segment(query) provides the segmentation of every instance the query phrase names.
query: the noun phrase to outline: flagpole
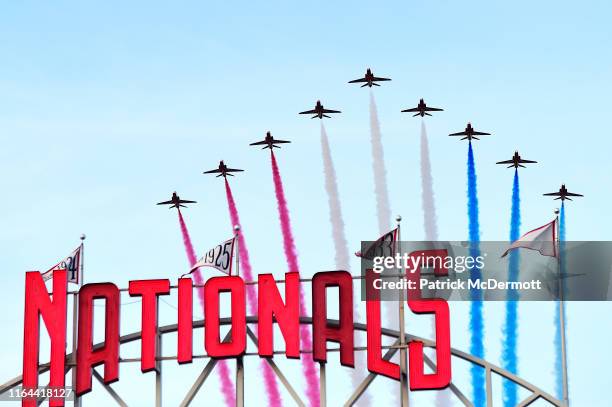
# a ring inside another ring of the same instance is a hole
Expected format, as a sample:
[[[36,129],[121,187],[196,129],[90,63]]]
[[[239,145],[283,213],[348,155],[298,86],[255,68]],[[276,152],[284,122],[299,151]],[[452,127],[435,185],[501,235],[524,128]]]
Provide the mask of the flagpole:
[[[79,288],[81,287],[83,283],[84,273],[84,242],[86,238],[86,234],[81,234],[80,238],[81,242],[81,247],[80,272],[79,285],[78,283]]]
[[[400,387],[401,407],[408,407],[409,403],[408,396],[408,389],[407,370],[406,366],[407,362],[407,357],[405,335],[404,299],[404,289],[399,289],[399,323],[400,345]],[[397,226],[397,237],[395,254],[400,253],[401,255],[401,242],[400,225],[402,218],[399,214],[396,218]],[[398,268],[398,274],[401,274],[401,268]]]
[[[554,211],[556,216],[557,246],[557,259],[559,283],[559,297],[558,304],[559,308],[560,330],[561,351],[563,384],[562,388],[563,394],[563,399],[565,406],[569,406],[568,383],[567,360],[566,348],[565,325],[564,289],[564,276],[562,275],[561,242],[559,232],[559,210],[558,208]]]
[[[239,356],[236,361],[236,407],[244,407],[244,370],[243,357]],[[234,234],[236,250],[236,275],[240,276],[239,266],[240,264],[240,248],[239,243],[240,225],[234,225]]]
[[[79,270],[76,272],[79,273],[77,286],[79,287],[73,295],[73,320],[72,343],[72,381],[73,391],[75,394],[73,405],[76,407],[80,407],[80,397],[76,396],[76,388],[77,368],[76,364],[77,360],[77,352],[76,352],[78,337],[78,292],[83,283],[84,265],[84,242],[86,238],[86,234],[81,234],[80,239],[81,240]]]

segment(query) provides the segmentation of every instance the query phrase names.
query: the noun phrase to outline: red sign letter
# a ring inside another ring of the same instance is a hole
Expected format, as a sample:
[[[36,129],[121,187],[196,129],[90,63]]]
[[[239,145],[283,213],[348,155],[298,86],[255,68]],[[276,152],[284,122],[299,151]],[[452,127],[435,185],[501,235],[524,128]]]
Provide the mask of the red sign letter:
[[[193,286],[191,278],[180,278],[178,281],[178,327],[177,331],[178,337],[177,344],[178,348],[177,353],[177,360],[179,364],[192,362],[192,356],[193,352],[192,348],[193,336],[193,327],[192,323],[193,313]]]
[[[367,356],[368,370],[373,373],[377,374],[381,374],[396,380],[400,380],[400,366],[381,357],[382,346],[381,341],[381,315],[380,295],[379,290],[374,288],[374,279],[378,278],[379,274],[374,273],[371,269],[366,271],[366,307],[367,329]]]
[[[90,391],[92,386],[91,369],[100,364],[104,363],[104,382],[108,384],[119,379],[119,290],[113,283],[96,283],[84,285],[79,292],[79,314],[77,360],[77,384],[76,392],[78,396]],[[106,304],[105,315],[105,337],[104,346],[94,351],[93,346],[93,303],[94,299],[105,299]]]
[[[157,296],[169,294],[170,281],[166,279],[159,279],[157,280],[144,280],[130,281],[129,286],[129,292],[130,296],[142,296],[142,318],[141,341],[141,371],[144,372],[154,370],[156,366],[157,328]]]
[[[206,282],[204,287],[205,293],[205,348],[209,356],[218,358],[236,356],[243,354],[246,348],[246,307],[244,282],[240,277],[234,276],[216,277],[211,278]],[[231,342],[221,342],[220,337],[219,304],[219,294],[222,292],[230,292],[231,298]]]
[[[432,265],[434,269],[434,275],[437,277],[448,275],[448,270],[446,266],[445,260],[448,255],[448,251],[445,249],[430,249],[426,250],[420,250],[411,252],[408,258],[410,263],[406,269],[406,277],[407,281],[413,281],[415,285],[415,289],[408,289],[408,299],[413,300],[420,299],[421,297],[420,281],[422,268],[430,268]]]
[[[65,370],[66,322],[66,292],[67,278],[65,270],[53,271],[53,300],[51,301],[44,282],[39,272],[26,272],[24,323],[23,376],[23,389],[37,388],[38,384],[40,321],[39,317],[41,316],[48,331],[51,343],[50,376],[49,387],[64,387]],[[37,406],[36,399],[23,399],[23,406]],[[50,406],[64,406],[63,399],[50,399]]]
[[[258,278],[258,313],[259,317],[258,322],[259,356],[273,356],[273,319],[275,318],[283,335],[286,345],[286,356],[290,358],[299,358],[299,273],[295,272],[290,272],[285,274],[285,297],[286,305],[283,301],[272,274],[260,274]]]
[[[322,362],[326,362],[326,341],[334,341],[340,343],[340,364],[347,366],[354,367],[353,306],[353,285],[351,275],[345,271],[335,271],[331,272],[322,272],[315,274],[312,280],[313,335],[313,359]],[[327,324],[326,308],[327,304],[326,297],[326,291],[327,287],[339,287],[339,326],[331,326]]]
[[[429,299],[427,300],[409,300],[408,304],[413,313],[420,314],[434,313],[435,317],[436,349],[436,372],[432,374],[424,374],[423,357],[423,343],[419,341],[413,341],[409,343],[409,368],[410,386],[411,390],[425,390],[445,388],[450,383],[451,377],[450,327],[449,310],[447,301],[442,299]]]
[[[448,304],[444,299],[432,299],[420,300],[420,288],[416,290],[410,290],[408,297],[408,306],[415,314],[434,314],[436,329],[436,359],[437,371],[432,374],[424,374],[423,355],[423,343],[419,341],[410,341],[409,346],[409,366],[410,386],[411,390],[420,390],[445,388],[450,382],[451,376],[450,327],[449,309]],[[433,261],[434,275],[439,276],[449,275],[444,260],[448,254],[444,248],[437,250],[425,250],[412,252],[409,256],[412,261],[412,265],[406,269],[407,279],[414,279],[418,288],[422,267],[430,267]],[[421,261],[416,266],[414,259],[420,257]]]

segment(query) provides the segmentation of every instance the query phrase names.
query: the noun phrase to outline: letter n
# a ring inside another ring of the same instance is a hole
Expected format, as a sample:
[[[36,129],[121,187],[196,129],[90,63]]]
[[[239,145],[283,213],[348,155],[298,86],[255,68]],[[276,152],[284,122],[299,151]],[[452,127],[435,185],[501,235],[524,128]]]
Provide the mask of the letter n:
[[[39,272],[26,272],[24,322],[23,377],[23,385],[24,389],[38,388],[39,350],[40,328],[40,316],[42,318],[50,338],[51,345],[50,362],[50,374],[49,387],[64,387],[65,378],[66,314],[66,296],[67,276],[65,270],[57,270],[52,272],[53,276],[53,291],[51,299],[41,275]],[[36,400],[26,398],[22,400],[22,406],[37,406]],[[62,399],[50,399],[50,406],[60,406],[64,404]]]
[[[259,355],[263,357],[273,357],[273,323],[275,318],[277,322],[285,340],[286,346],[286,356],[290,358],[300,358],[299,329],[299,273],[295,272],[290,272],[285,274],[285,304],[283,301],[272,274],[260,274],[258,278],[258,313],[259,317],[258,324],[259,348]]]

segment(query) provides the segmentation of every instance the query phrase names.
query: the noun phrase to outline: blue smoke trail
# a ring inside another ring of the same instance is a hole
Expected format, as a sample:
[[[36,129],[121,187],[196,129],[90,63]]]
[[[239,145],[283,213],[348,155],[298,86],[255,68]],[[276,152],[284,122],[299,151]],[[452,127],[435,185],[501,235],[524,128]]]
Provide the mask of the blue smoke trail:
[[[476,257],[480,255],[479,244],[480,238],[478,200],[477,195],[477,180],[472,146],[470,141],[469,146],[467,164],[467,173],[468,183],[467,187],[468,209],[469,229],[470,255]],[[473,355],[480,358],[484,358],[484,346],[483,342],[484,332],[482,301],[482,295],[480,291],[472,288],[471,292],[470,315],[470,329],[471,333],[470,352]],[[484,407],[486,396],[484,370],[480,366],[471,365],[471,378],[473,393],[474,405],[477,407]],[[479,268],[470,269],[470,279],[476,280],[481,278],[481,273]]]
[[[555,330],[555,336],[554,340],[555,350],[555,387],[557,399],[563,400],[563,374],[561,336],[561,331],[560,306],[564,306],[564,315],[565,313],[565,303],[559,304],[559,301],[555,301],[555,314],[554,318]],[[566,237],[565,212],[564,204],[562,201],[559,220],[559,240],[560,272],[560,284],[565,284],[563,279],[565,259],[564,253]]]
[[[468,187],[467,185],[469,228],[469,241],[475,243],[473,246],[479,247],[478,243],[480,239],[478,207],[477,188],[477,180],[472,146],[470,141],[469,145],[467,167]]]
[[[518,361],[517,353],[518,325],[518,294],[516,290],[510,290],[507,297],[505,322],[503,330],[502,353],[502,366],[509,371],[515,374],[517,373]],[[510,233],[509,239],[511,243],[515,241],[520,237],[520,226],[521,222],[520,213],[520,195],[518,169],[515,169],[512,194]],[[503,383],[503,397],[504,405],[508,407],[513,407],[517,405],[517,388],[516,384],[506,379]],[[520,259],[518,250],[512,250],[509,255],[508,274],[508,281],[518,281]]]

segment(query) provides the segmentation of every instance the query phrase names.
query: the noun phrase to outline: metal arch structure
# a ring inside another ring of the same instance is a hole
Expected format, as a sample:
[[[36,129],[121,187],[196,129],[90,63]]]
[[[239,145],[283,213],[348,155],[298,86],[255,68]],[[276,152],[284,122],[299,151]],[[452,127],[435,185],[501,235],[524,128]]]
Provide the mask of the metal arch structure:
[[[484,368],[486,372],[486,385],[487,407],[492,406],[492,376],[495,374],[518,385],[531,393],[516,406],[523,407],[528,406],[539,400],[543,400],[552,406],[565,407],[564,403],[536,386],[500,367],[462,351],[451,348],[451,356]],[[183,400],[180,406],[189,406],[217,363],[217,359],[211,358],[207,355],[194,355],[193,359],[209,359]],[[298,406],[306,406],[272,358],[264,358]],[[395,339],[395,344],[382,347],[387,350],[384,359],[389,360],[400,350],[400,335],[398,331],[386,328],[381,328],[381,335]],[[370,372],[360,385],[356,387],[344,406],[353,406],[378,375]],[[161,406],[162,382],[162,370],[161,365],[163,361],[176,360],[176,356],[162,356],[157,356],[158,366],[156,373],[156,406]],[[93,368],[93,375],[120,407],[128,405],[112,387],[104,383],[101,374]],[[452,381],[448,388],[465,407],[472,407],[473,403],[468,398]],[[326,381],[324,364],[321,364],[320,384],[321,406],[326,406]],[[22,376],[18,376],[0,386],[0,395],[6,392],[22,383]],[[435,342],[430,340],[409,334],[405,334],[405,343],[415,340],[422,341],[425,347],[435,348]],[[258,324],[258,318],[250,315],[247,319],[247,335],[256,346],[257,338],[248,324]],[[176,332],[179,324],[170,324],[158,328],[158,337],[160,341],[163,335]],[[120,345],[126,344],[141,339],[141,332],[134,332],[120,337]],[[237,369],[237,391],[243,391],[244,379],[244,373]],[[75,366],[72,353],[66,356],[67,364],[67,372]],[[364,332],[368,329],[364,323],[354,323],[354,330]],[[141,358],[120,358],[119,363],[139,362]],[[300,324],[311,325],[313,320],[309,317],[300,317]],[[193,321],[193,328],[204,328],[204,320]],[[39,374],[47,372],[50,366],[46,363],[39,366]],[[231,318],[220,318],[220,325],[231,325]],[[424,354],[426,364],[431,368],[435,368],[435,363]],[[337,325],[340,321],[333,319],[327,319],[328,324]],[[103,347],[105,343],[99,343],[94,346],[94,350]],[[243,356],[259,356],[254,352],[248,352]],[[366,347],[355,347],[355,351],[365,351]],[[328,352],[337,352],[339,348],[329,348]],[[301,354],[310,354],[310,351],[302,351]],[[283,351],[275,351],[275,354],[283,354]]]

